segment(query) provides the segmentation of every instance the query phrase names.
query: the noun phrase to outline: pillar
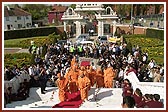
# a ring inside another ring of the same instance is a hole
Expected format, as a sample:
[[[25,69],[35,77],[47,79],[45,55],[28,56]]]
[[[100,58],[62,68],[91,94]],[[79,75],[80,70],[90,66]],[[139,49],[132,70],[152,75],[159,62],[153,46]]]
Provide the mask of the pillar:
[[[76,21],[76,37],[78,37],[81,33],[81,23],[78,21]]]
[[[110,34],[114,34],[113,33],[113,24],[110,24]],[[114,35],[112,35],[112,36],[113,36]]]
[[[83,29],[83,34],[85,34],[85,25],[82,25]]]
[[[116,28],[116,20],[114,20],[113,23],[113,38],[115,36]]]
[[[102,20],[98,20],[98,36],[102,36],[104,33],[103,34],[104,30],[103,21]]]
[[[64,20],[64,30],[66,33],[66,22]]]
[[[103,21],[101,22],[102,28],[102,35],[104,35],[104,22]]]

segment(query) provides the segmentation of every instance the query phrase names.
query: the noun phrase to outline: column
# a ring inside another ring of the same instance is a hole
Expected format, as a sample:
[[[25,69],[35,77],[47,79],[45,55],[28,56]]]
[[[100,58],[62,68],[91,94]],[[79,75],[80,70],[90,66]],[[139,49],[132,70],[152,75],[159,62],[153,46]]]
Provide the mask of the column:
[[[103,24],[102,20],[98,20],[98,36],[102,36],[103,34]]]
[[[83,34],[85,34],[85,25],[82,25],[83,29]]]
[[[116,20],[114,20],[113,23],[113,38],[115,36],[116,28]]]
[[[78,21],[76,21],[76,37],[78,37],[81,33],[81,23]]]
[[[66,22],[64,20],[64,30],[66,33]]]
[[[113,24],[110,24],[110,34],[114,34],[113,33]],[[112,36],[113,36],[114,35],[112,35]]]
[[[104,35],[104,23],[102,19],[101,23],[102,27],[101,31],[102,29],[101,35]]]

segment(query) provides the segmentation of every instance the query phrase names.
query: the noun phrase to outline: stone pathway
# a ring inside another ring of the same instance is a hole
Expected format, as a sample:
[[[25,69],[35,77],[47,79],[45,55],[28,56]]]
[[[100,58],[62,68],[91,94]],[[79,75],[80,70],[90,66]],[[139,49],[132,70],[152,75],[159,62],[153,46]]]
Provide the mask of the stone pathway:
[[[19,53],[29,53],[28,49],[16,48],[4,48],[4,54],[8,54]]]

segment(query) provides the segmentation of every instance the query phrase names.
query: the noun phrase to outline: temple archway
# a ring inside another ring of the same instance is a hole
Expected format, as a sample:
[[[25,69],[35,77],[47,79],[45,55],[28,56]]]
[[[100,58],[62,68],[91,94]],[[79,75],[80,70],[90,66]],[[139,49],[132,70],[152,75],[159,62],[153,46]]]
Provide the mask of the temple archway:
[[[67,31],[66,26],[67,28],[67,23],[70,21],[74,23],[76,27],[76,32],[74,32],[76,37],[80,35],[82,33],[88,33],[88,31],[91,27],[96,32],[98,36],[104,35],[104,33],[111,33],[112,30],[114,35],[115,31],[115,28],[116,22],[115,22],[118,18],[116,14],[117,13],[113,11],[111,7],[103,8],[103,5],[101,4],[76,4],[76,5],[75,9],[69,8],[67,10],[62,17],[62,19],[64,22],[64,31]],[[92,13],[90,15],[85,13],[86,12]],[[113,29],[111,29],[111,26],[113,26]],[[72,25],[71,23],[70,25]]]

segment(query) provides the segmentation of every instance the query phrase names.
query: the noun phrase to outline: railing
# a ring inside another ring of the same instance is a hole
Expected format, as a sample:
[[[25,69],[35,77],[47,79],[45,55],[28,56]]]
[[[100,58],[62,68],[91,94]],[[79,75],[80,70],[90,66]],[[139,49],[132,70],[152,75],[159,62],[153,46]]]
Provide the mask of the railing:
[[[4,91],[5,93],[8,87],[12,87],[12,93],[17,93],[17,91],[19,88],[20,87],[20,83],[24,81],[24,79],[27,79],[28,82],[30,79],[30,78],[29,74],[27,74],[23,72],[22,73],[20,76],[17,76],[15,77],[9,81],[4,81]]]

